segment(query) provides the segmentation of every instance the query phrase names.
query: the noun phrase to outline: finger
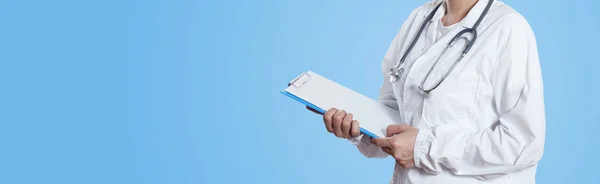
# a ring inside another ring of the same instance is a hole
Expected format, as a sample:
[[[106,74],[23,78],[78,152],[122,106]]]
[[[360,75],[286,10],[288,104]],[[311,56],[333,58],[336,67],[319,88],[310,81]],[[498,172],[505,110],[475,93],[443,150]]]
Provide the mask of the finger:
[[[342,121],[341,129],[342,129],[343,136],[346,138],[351,138],[351,131],[350,133],[351,128],[351,124],[353,120],[353,115],[351,113],[347,113],[349,114],[346,114]]]
[[[388,137],[392,136],[396,134],[399,134],[403,132],[407,129],[411,127],[410,125],[404,124],[397,124],[395,125],[389,125],[386,130],[387,134]]]
[[[351,123],[351,135],[352,137],[356,137],[360,135],[360,131],[359,122],[357,120],[353,120]]]
[[[327,112],[323,115],[323,119],[325,124],[328,131],[328,132],[333,133],[333,129],[332,125],[333,121],[333,116],[339,111],[335,108],[333,108],[326,111]]]
[[[346,112],[343,110],[339,110],[333,117],[333,121],[332,126],[334,134],[338,137],[343,137],[343,133],[341,125],[343,120],[346,115]]]
[[[413,162],[405,161],[400,161],[399,163],[401,167],[405,169],[411,168],[415,165],[414,164]]]
[[[380,147],[391,147],[390,141],[392,140],[389,138],[374,138],[370,140],[372,141],[372,143]]]
[[[396,160],[402,163],[404,160],[404,158],[401,152],[394,152],[392,155]]]
[[[410,161],[412,162],[408,162],[406,165],[406,168],[413,168],[415,166],[414,162]]]
[[[398,159],[404,162],[409,163],[414,162],[414,159],[411,157],[403,157]]]
[[[402,154],[398,159],[404,161],[412,161],[413,159],[413,157],[406,155]]]
[[[320,112],[315,109],[312,108],[308,106],[306,106],[306,110],[307,109],[312,112],[318,114],[322,115],[324,114]]]
[[[413,161],[413,157],[411,153],[410,155],[407,151],[399,151],[395,152],[393,156],[397,161],[406,162],[406,163],[411,162]]]
[[[383,147],[381,148],[382,150],[383,151],[388,154],[391,155],[393,154],[392,149],[387,147]]]
[[[398,159],[396,159],[396,163],[400,164],[401,166],[406,165],[406,161]]]

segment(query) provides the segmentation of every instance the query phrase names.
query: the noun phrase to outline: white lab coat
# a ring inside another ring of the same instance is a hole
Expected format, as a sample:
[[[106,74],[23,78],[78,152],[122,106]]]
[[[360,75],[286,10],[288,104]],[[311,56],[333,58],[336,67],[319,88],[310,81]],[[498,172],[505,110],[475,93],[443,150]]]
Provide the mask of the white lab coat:
[[[425,76],[452,37],[463,28],[472,27],[487,4],[487,0],[480,0],[471,10],[466,17],[441,38],[436,38],[436,28],[445,13],[443,6],[438,9],[431,23],[423,33],[405,62],[406,71],[396,83],[390,83],[387,73],[403,54],[426,17],[441,0],[434,0],[414,10],[410,15],[393,41],[383,61],[382,70],[384,83],[380,90],[380,102],[398,110],[401,115],[402,121],[419,129],[415,144],[414,158],[416,167],[409,169],[404,169],[396,165],[391,183],[414,184],[452,183],[461,184],[485,183],[498,184],[528,184],[535,183],[535,175],[538,162],[542,156],[545,136],[545,119],[542,78],[534,34],[527,22],[520,14],[510,7],[499,1],[495,1],[487,15],[479,26],[477,41],[471,50],[441,85],[429,94],[422,93],[418,87]],[[455,61],[464,47],[466,42],[461,41],[451,48],[434,71],[431,78],[444,74],[446,68]],[[370,143],[368,138],[364,136],[353,140],[361,153],[368,157],[387,157],[386,153]]]

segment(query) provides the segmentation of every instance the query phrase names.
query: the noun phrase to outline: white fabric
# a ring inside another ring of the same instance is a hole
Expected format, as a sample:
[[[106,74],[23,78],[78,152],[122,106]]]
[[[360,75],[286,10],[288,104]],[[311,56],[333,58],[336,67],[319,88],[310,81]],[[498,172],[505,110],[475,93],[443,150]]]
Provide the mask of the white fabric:
[[[437,23],[437,33],[436,38],[435,40],[437,41],[449,32],[449,31],[458,24],[453,24],[448,26],[444,26],[440,19]]]
[[[468,184],[482,183],[495,184],[534,184],[537,165],[543,154],[545,135],[545,119],[542,78],[534,34],[526,20],[517,12],[502,2],[496,1],[479,27],[477,41],[471,50],[441,85],[429,94],[422,93],[418,88],[420,83],[452,37],[458,32],[473,25],[487,4],[487,0],[480,0],[471,10],[465,18],[440,38],[436,38],[436,26],[430,25],[423,34],[408,57],[405,64],[406,71],[396,83],[389,83],[387,73],[403,54],[426,17],[441,0],[435,0],[415,9],[404,23],[384,58],[382,69],[384,83],[380,90],[380,102],[399,111],[402,121],[419,129],[415,146],[415,168],[405,169],[396,166],[391,183],[406,184],[412,183],[419,184],[447,183]],[[432,74],[432,79],[441,76],[456,59],[466,44],[462,40],[450,48]],[[364,136],[352,141],[366,157],[388,157],[385,153],[369,142],[368,137]],[[444,13],[441,6],[431,24],[437,24]]]

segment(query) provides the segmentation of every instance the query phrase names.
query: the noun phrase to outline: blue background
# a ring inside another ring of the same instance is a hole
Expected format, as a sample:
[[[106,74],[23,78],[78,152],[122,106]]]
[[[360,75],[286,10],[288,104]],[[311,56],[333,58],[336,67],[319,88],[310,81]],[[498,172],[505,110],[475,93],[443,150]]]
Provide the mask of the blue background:
[[[389,183],[394,163],[392,159],[366,159],[346,141],[327,134],[319,116],[308,112],[298,103],[279,93],[289,80],[305,70],[312,70],[375,99],[382,80],[380,72],[381,61],[391,41],[411,11],[426,1],[388,0],[367,1],[361,0],[301,1],[279,0],[226,0],[214,1],[172,0],[168,1],[132,0],[81,1],[71,0],[42,1],[18,1],[0,0],[0,183],[354,183]],[[600,163],[599,133],[600,123],[598,88],[600,78],[598,52],[600,24],[599,2],[590,0],[554,1],[529,1],[505,0],[526,17],[536,33],[544,77],[547,114],[547,138],[545,153],[538,170],[538,183],[600,183],[597,167]]]

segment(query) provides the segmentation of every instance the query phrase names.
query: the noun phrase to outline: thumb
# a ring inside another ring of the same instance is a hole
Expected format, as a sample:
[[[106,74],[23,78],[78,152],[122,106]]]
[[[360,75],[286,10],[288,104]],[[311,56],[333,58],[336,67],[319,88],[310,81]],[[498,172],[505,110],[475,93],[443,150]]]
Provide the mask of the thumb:
[[[389,125],[386,130],[388,138],[396,134],[399,134],[405,131],[411,127],[410,125],[404,124],[398,124],[394,125]]]
[[[373,138],[371,139],[371,143],[372,143],[378,146],[379,147],[391,147],[391,139],[389,138]]]

